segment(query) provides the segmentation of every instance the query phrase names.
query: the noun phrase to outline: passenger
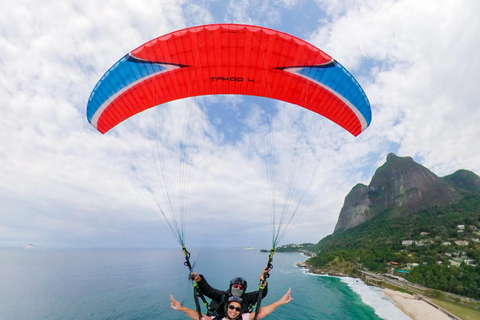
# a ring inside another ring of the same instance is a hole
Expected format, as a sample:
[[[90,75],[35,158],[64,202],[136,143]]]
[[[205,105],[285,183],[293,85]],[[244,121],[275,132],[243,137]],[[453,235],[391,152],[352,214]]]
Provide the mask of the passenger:
[[[199,288],[202,294],[212,300],[209,305],[207,315],[211,316],[224,317],[225,315],[225,303],[229,297],[234,296],[240,297],[243,301],[244,314],[251,311],[256,303],[258,298],[259,291],[245,292],[247,287],[247,282],[244,278],[240,277],[233,278],[230,282],[228,290],[224,291],[212,288],[208,283],[203,276],[193,272],[191,276],[194,281],[197,282]],[[265,275],[270,269],[265,266],[260,276],[260,285],[264,288],[262,298],[266,296],[268,292],[267,282],[265,280]]]
[[[227,300],[225,307],[225,316],[221,318],[217,316],[212,317],[207,315],[202,314],[202,320],[210,320],[214,319],[223,320],[252,320],[255,316],[255,312],[244,313],[243,311],[245,308],[244,301],[240,297],[236,296],[230,296]],[[291,288],[289,288],[285,295],[277,301],[269,305],[260,308],[259,313],[258,311],[257,319],[261,319],[265,317],[274,311],[278,307],[285,304],[289,303],[292,299],[291,294]],[[175,310],[184,312],[187,316],[194,320],[198,320],[199,318],[198,312],[181,305],[180,302],[176,301],[171,294],[171,307]]]

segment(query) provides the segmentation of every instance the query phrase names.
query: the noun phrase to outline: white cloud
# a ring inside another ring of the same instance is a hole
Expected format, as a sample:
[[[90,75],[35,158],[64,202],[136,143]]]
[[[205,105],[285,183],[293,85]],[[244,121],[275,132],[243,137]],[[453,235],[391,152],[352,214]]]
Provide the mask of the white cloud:
[[[286,242],[315,242],[332,231],[346,194],[357,182],[368,183],[376,167],[382,163],[389,152],[413,156],[439,175],[451,174],[456,169],[465,168],[480,173],[480,157],[475,147],[480,136],[477,91],[480,66],[477,41],[480,25],[474,14],[480,9],[478,1],[379,1],[323,1],[315,8],[303,1],[230,2],[210,1],[136,1],[109,2],[46,1],[40,6],[33,1],[18,1],[11,9],[0,11],[0,100],[4,116],[0,118],[0,245],[33,243],[46,246],[89,246],[104,242],[110,245],[175,243],[137,193],[149,196],[145,188],[135,189],[130,183],[139,183],[138,177],[126,176],[132,156],[120,130],[102,136],[87,124],[84,113],[90,91],[104,72],[128,51],[157,36],[192,25],[223,22],[253,23],[273,27],[301,36],[298,32],[307,32],[310,41],[338,60],[359,79],[373,106],[372,127],[355,139],[329,123],[316,123],[308,133],[309,143],[299,182],[309,181],[305,176],[319,168],[315,187],[308,187],[310,197],[321,191],[285,238]],[[268,114],[258,101],[235,97],[207,97],[203,100],[183,100],[168,105],[161,114],[169,119],[182,117],[183,105],[190,104],[197,120],[192,137],[201,150],[192,152],[194,168],[190,172],[188,201],[187,236],[211,245],[218,245],[218,239],[229,239],[232,225],[245,233],[255,246],[270,239],[270,211],[262,158],[266,135],[262,124]],[[291,122],[302,123],[288,108],[283,108],[273,120],[279,145],[277,159],[284,165],[277,168],[278,177],[288,181],[292,153],[290,148],[297,140]],[[217,130],[224,119],[218,117],[214,123],[208,123],[204,105],[227,102],[226,112],[236,113],[243,120],[243,127],[231,126],[223,132]],[[162,129],[171,134],[169,142],[181,140],[180,125],[168,120]],[[151,147],[144,138],[138,142],[143,154]],[[166,166],[173,172],[175,158],[168,156]],[[311,18],[312,12],[324,12],[330,15]],[[156,168],[148,167],[145,172],[156,176]],[[205,236],[205,230],[218,234],[218,238]],[[244,114],[246,102],[252,107]],[[236,141],[228,136],[237,133]]]
[[[337,20],[316,32],[313,41],[324,46],[348,68],[359,74],[365,65],[372,64],[370,80],[365,87],[374,109],[374,119],[370,130],[387,135],[389,140],[399,145],[399,154],[415,156],[440,175],[452,173],[455,169],[466,168],[479,172],[479,155],[471,148],[480,133],[478,128],[472,124],[479,121],[478,102],[475,98],[473,85],[479,81],[478,69],[480,61],[476,54],[479,23],[474,14],[480,7],[475,1],[424,1],[420,3],[406,0],[387,2],[383,1],[349,2],[348,7]]]
[[[52,216],[61,224],[49,223],[52,228],[67,229],[76,212],[81,212],[76,229],[91,224],[92,215],[88,214],[91,208],[113,212],[111,203],[121,204],[125,198],[117,199],[119,194],[130,196],[130,202],[134,197],[133,192],[115,167],[101,161],[106,158],[101,145],[92,138],[99,134],[88,128],[84,115],[88,93],[107,66],[119,59],[124,52],[140,44],[159,32],[163,33],[169,29],[177,29],[184,21],[176,21],[174,17],[181,18],[181,8],[173,1],[154,4],[155,13],[149,11],[149,17],[143,13],[140,20],[134,16],[147,10],[135,11],[138,6],[146,6],[147,2],[123,2],[115,6],[89,1],[76,6],[71,2],[51,2],[36,6],[28,2],[21,2],[0,14],[1,45],[0,62],[0,95],[5,116],[0,119],[1,161],[1,176],[0,189],[24,205],[19,208],[14,203],[2,202],[2,225],[25,223],[25,229],[33,228],[32,223],[27,223],[29,216],[34,220],[51,221]],[[32,234],[32,238],[25,236],[24,241],[41,239],[40,230],[24,234]],[[162,13],[168,17],[158,23],[157,15]],[[149,30],[150,34],[142,34],[142,30]]]

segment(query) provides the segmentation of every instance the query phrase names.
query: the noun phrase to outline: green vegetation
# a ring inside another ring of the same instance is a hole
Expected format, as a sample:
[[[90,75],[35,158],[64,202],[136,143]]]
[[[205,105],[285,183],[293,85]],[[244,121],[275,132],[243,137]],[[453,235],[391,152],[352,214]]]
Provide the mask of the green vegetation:
[[[277,248],[276,249],[277,252],[311,252],[313,247],[314,247],[314,244],[310,243],[304,243],[302,244],[289,244],[281,246]],[[269,250],[264,250],[265,252],[269,252]]]
[[[472,303],[472,305],[466,306],[462,304],[459,304],[455,302],[451,302],[444,299],[438,298],[430,298],[434,303],[451,312],[457,316],[464,320],[473,320],[480,319],[480,310],[478,310],[479,306]]]
[[[480,286],[480,275],[478,267],[467,266],[453,267],[449,265],[422,265],[412,269],[408,277],[409,281],[434,289],[458,294],[469,297],[480,298],[480,294],[479,290]]]
[[[331,269],[334,264],[345,266],[354,266],[354,269],[365,269],[376,272],[385,273],[394,273],[398,276],[404,276],[411,282],[419,284],[435,290],[449,292],[473,298],[480,300],[480,195],[465,195],[464,200],[457,204],[444,208],[434,208],[417,213],[400,216],[396,210],[390,210],[354,228],[328,236],[311,248],[317,255],[311,258],[307,262],[314,267],[324,269]],[[409,275],[399,274],[395,270],[409,270]]]

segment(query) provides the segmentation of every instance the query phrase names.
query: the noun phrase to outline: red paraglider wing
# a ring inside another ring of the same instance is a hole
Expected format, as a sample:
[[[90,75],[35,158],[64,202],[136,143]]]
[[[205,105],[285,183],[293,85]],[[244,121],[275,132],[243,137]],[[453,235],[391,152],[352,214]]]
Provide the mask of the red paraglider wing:
[[[219,24],[188,28],[159,37],[137,48],[117,62],[102,78],[93,91],[87,107],[87,118],[94,127],[104,133],[131,116],[144,110],[169,101],[195,96],[217,94],[234,94],[260,96],[281,100],[307,108],[328,118],[344,128],[355,136],[367,128],[371,120],[371,112],[369,103],[362,89],[348,71],[329,56],[309,43],[282,32],[255,26],[227,24]]]

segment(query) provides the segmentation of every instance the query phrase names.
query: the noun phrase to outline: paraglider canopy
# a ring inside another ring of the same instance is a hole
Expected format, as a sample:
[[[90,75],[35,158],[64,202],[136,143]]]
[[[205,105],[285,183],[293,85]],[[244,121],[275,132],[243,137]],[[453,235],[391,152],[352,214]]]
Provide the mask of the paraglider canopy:
[[[324,116],[356,136],[368,127],[371,121],[371,112],[369,102],[360,86],[347,70],[327,54],[307,42],[285,33],[262,27],[236,24],[214,24],[189,28],[173,32],[150,41],[127,54],[108,70],[97,84],[90,97],[87,108],[87,119],[99,132],[104,133],[128,118],[140,112],[163,103],[192,96],[219,94],[234,94],[260,96],[281,100],[306,108]]]
[[[87,119],[99,132],[104,133],[131,117],[143,111],[170,101],[197,96],[226,94],[258,96],[284,101],[319,114],[332,121],[356,137],[370,125],[371,119],[370,105],[364,91],[350,73],[329,55],[305,41],[282,32],[257,26],[234,24],[214,24],[189,28],[173,32],[149,41],[127,54],[108,70],[96,85],[90,96],[87,107]],[[152,188],[150,171],[137,170],[143,179],[143,189],[152,193],[167,228],[180,243],[185,257],[185,264],[192,273],[193,267],[184,240],[184,224],[188,193],[189,170],[194,166],[189,153],[192,149],[188,139],[192,137],[188,123],[184,127],[183,141],[179,142],[178,150],[179,184],[178,200],[167,176],[172,172],[166,167],[161,134],[147,134],[146,140],[150,141],[156,171],[161,183],[159,188]],[[299,210],[300,204],[315,180],[316,170],[305,179],[306,187],[297,194],[296,185],[301,180],[299,171],[305,158],[307,144],[298,137],[293,150],[294,156],[285,186],[285,195],[279,202],[276,196],[276,164],[274,135],[271,129],[262,136],[266,138],[268,151],[263,154],[268,178],[273,239],[264,279],[268,278],[268,272],[272,267],[272,261],[277,243],[284,236]],[[203,297],[194,284],[194,293],[197,312],[202,317],[198,299]],[[136,172],[141,158],[135,154],[134,163],[128,171]],[[170,217],[157,197],[157,193],[163,193]],[[261,304],[263,289],[261,282],[257,302],[257,313]],[[277,203],[281,202],[280,219],[276,219]],[[166,125],[165,121],[157,121],[156,129]],[[290,207],[290,203],[297,196],[298,203]],[[246,289],[246,281],[240,279],[239,283]],[[313,160],[319,158],[311,149]],[[314,191],[311,199],[319,193]]]

